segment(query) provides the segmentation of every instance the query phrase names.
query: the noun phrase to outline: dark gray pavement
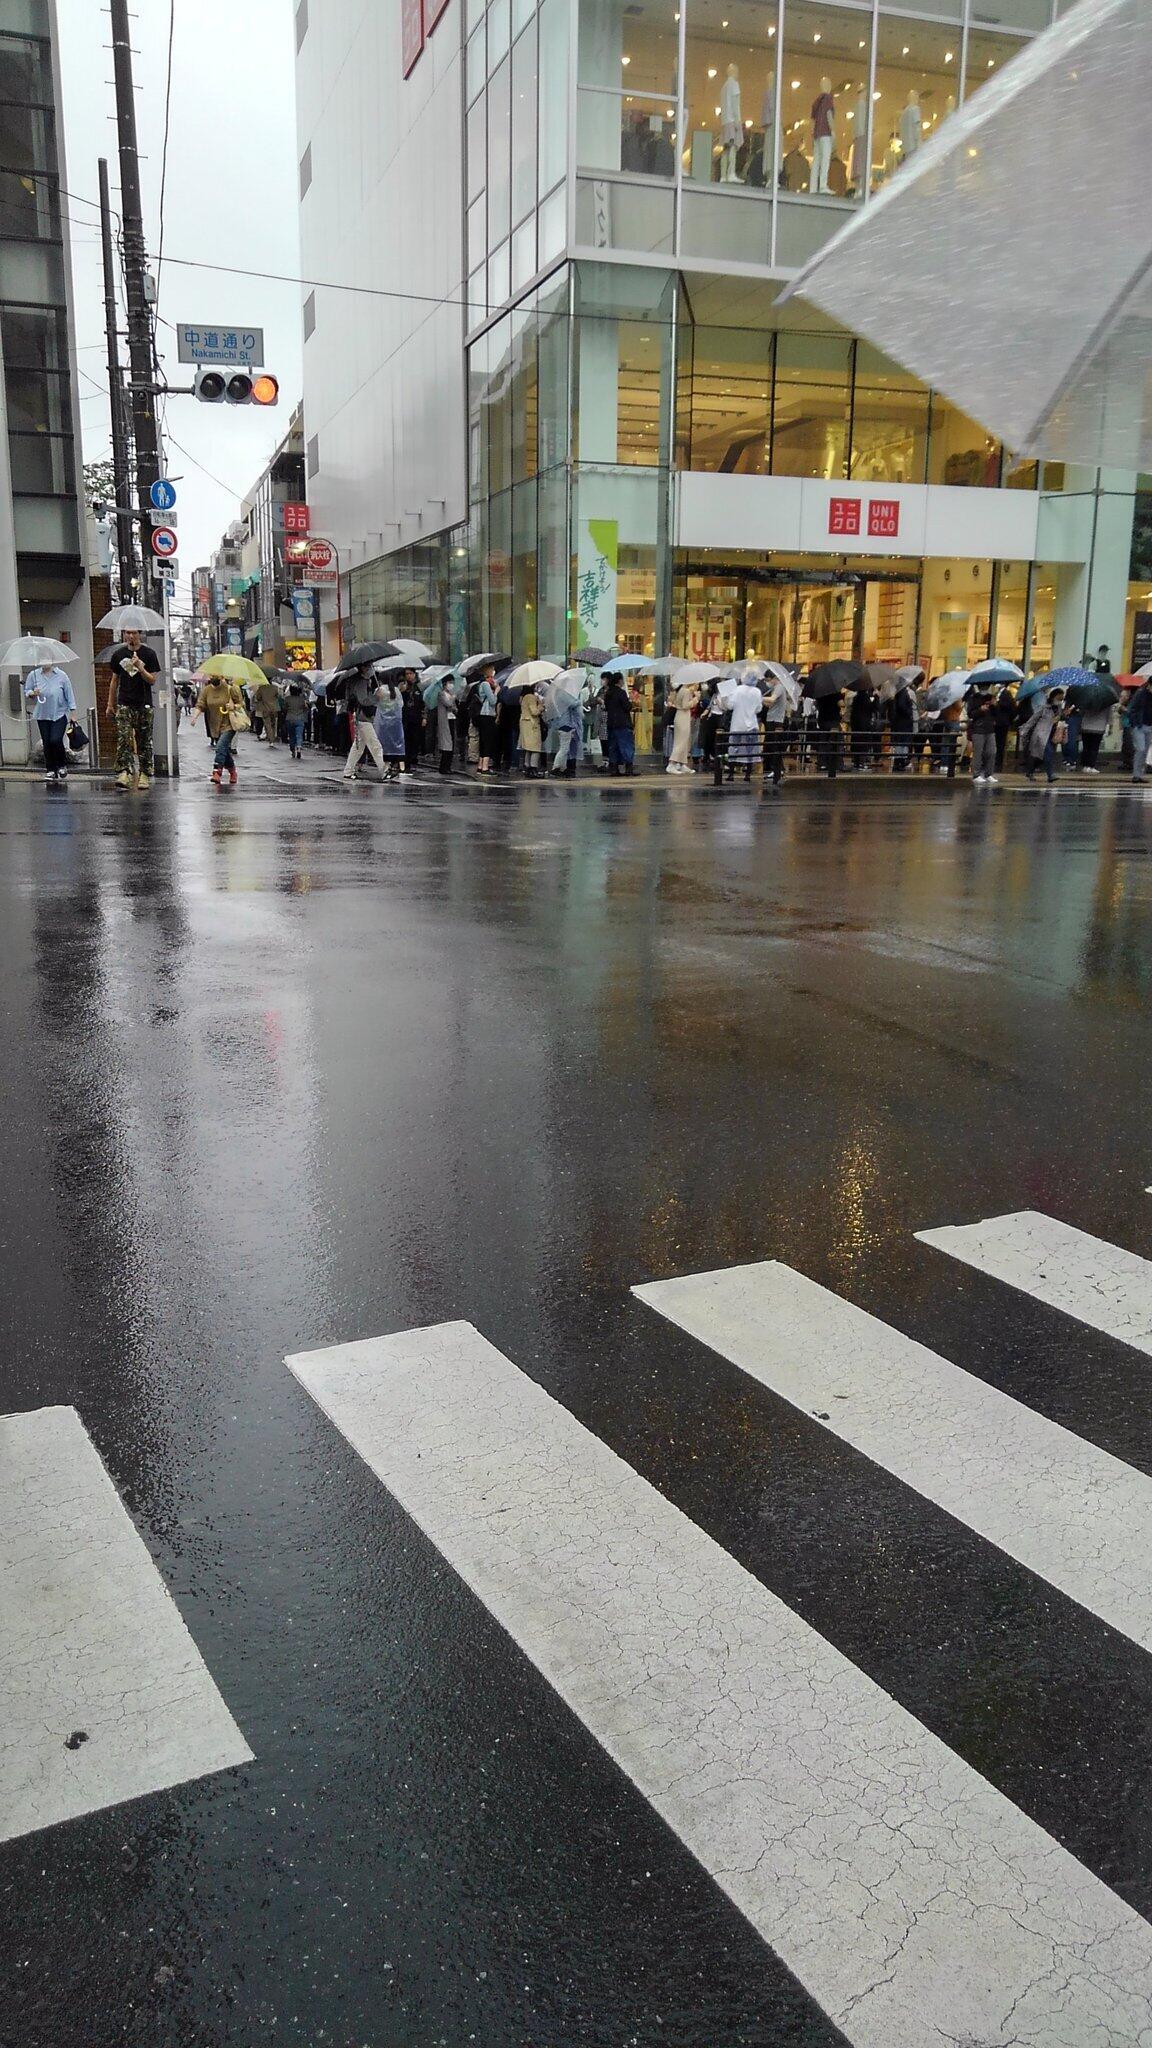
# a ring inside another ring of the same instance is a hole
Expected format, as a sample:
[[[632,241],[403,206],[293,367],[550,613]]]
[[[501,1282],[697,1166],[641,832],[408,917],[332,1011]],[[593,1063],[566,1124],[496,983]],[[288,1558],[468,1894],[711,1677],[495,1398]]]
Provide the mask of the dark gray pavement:
[[[75,1405],[256,1760],[0,1845],[3,2048],[243,2048],[267,2041],[307,2048],[829,2045],[844,2038],[284,1370],[287,1352],[464,1317],[1138,1912],[1152,1915],[1152,1668],[1135,1645],[628,1296],[634,1282],[772,1257],[783,1260],[1143,1472],[1152,1472],[1148,1358],[917,1244],[915,1230],[1037,1208],[1142,1255],[1152,1250],[1152,806],[1138,793],[842,785],[714,797],[682,789],[333,789],[261,768],[219,797],[196,781],[127,797],[107,787],[1,782],[0,1412]]]

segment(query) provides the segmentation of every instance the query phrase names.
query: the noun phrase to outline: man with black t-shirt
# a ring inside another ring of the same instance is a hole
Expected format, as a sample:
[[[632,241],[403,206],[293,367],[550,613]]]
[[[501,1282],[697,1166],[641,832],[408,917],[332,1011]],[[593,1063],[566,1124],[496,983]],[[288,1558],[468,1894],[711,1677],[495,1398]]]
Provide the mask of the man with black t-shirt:
[[[107,706],[109,716],[115,714],[117,735],[116,768],[118,785],[125,788],[135,786],[142,789],[149,787],[153,766],[153,681],[160,673],[160,660],[151,648],[143,644],[139,632],[127,631],[123,644],[112,650],[109,660],[113,676]],[[134,773],[138,761],[139,774]]]

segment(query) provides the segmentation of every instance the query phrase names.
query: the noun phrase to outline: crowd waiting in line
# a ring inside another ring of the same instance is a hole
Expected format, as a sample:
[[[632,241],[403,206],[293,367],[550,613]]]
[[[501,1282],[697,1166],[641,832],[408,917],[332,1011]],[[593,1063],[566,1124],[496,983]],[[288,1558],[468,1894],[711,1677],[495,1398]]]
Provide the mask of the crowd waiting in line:
[[[885,765],[895,774],[934,772],[951,779],[967,770],[975,784],[995,784],[1007,768],[1009,748],[1026,779],[1054,782],[1062,766],[1095,776],[1110,731],[1118,738],[1118,765],[1136,781],[1144,780],[1152,730],[1152,681],[1143,676],[1115,679],[1100,660],[1026,679],[1012,663],[994,660],[929,681],[922,668],[828,660],[803,676],[780,664],[751,660],[727,666],[603,654],[565,670],[545,660],[516,663],[495,653],[474,655],[451,668],[411,651],[416,643],[370,643],[351,648],[335,671],[239,681],[230,676],[198,677],[185,690],[191,718],[205,717],[214,756],[212,779],[237,781],[233,736],[249,727],[269,745],[285,741],[293,758],[302,760],[305,744],[345,755],[344,779],[357,781],[366,755],[387,782],[434,764],[442,776],[473,767],[478,776],[574,777],[581,762],[625,778],[636,775],[637,677],[658,669],[656,714],[667,774],[750,780],[756,767],[778,789],[788,770],[868,774]]]

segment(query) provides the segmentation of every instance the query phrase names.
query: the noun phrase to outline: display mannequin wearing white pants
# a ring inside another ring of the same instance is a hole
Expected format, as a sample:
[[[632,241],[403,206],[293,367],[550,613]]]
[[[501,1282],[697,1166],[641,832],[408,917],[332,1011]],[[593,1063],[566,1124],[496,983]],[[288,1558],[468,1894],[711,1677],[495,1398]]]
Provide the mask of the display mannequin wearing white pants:
[[[830,134],[814,138],[813,147],[813,158],[809,189],[813,193],[826,193],[828,189],[828,176],[833,147],[833,140]]]
[[[356,736],[348,755],[344,771],[344,779],[355,780],[358,764],[366,750],[369,754],[383,774],[384,762],[380,741],[371,718],[356,717]]]

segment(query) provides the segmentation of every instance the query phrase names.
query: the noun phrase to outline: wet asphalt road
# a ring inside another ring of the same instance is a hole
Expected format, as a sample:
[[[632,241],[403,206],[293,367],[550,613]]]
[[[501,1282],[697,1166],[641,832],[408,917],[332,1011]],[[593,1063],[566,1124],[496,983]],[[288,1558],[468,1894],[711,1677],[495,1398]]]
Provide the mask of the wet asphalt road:
[[[739,790],[322,790],[308,774],[295,795],[262,786],[215,799],[198,783],[127,799],[110,789],[0,783],[2,1252],[0,1410],[76,1405],[256,1761],[0,1846],[3,2048],[173,2048],[279,2042],[302,2048],[568,2047],[827,2048],[841,2036],[286,1373],[286,1352],[463,1316],[1142,1914],[1152,1916],[1152,1675],[1133,1645],[628,1297],[637,1281],[777,1256],[1146,1472],[1152,1472],[1147,1359],[916,1244],[914,1230],[1031,1207],[1151,1253],[1152,806],[1129,794],[812,787],[767,804]]]

